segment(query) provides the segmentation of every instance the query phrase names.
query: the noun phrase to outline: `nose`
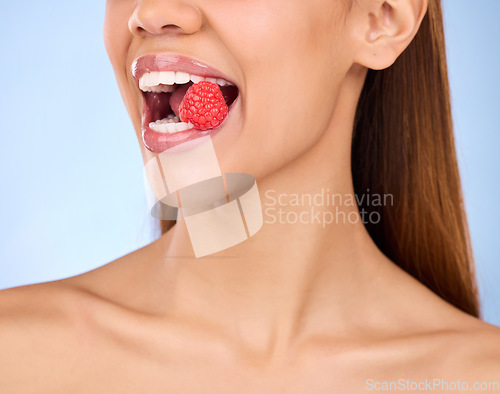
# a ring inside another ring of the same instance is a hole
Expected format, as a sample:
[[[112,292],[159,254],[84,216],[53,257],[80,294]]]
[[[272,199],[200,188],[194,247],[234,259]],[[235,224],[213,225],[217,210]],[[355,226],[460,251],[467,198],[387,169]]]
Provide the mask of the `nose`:
[[[193,3],[188,0],[139,0],[132,15],[129,20],[129,29],[132,34],[140,36],[151,35],[161,35],[170,32],[177,32],[187,34],[193,34],[200,30],[203,24],[203,19],[200,11]]]

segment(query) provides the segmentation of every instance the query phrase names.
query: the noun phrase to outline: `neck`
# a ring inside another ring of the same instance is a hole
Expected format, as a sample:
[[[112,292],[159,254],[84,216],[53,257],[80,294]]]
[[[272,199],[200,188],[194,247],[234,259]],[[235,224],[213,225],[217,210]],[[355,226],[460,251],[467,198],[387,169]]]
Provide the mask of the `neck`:
[[[311,334],[311,328],[328,331],[332,329],[331,324],[350,318],[353,306],[358,300],[361,308],[374,273],[385,261],[367,233],[359,213],[355,199],[350,168],[350,141],[356,104],[362,84],[358,81],[355,89],[348,85],[342,89],[331,121],[320,142],[292,164],[258,182],[265,223],[259,232],[246,241],[231,248],[200,259],[194,259],[186,226],[182,219],[156,242],[156,249],[161,267],[170,283],[169,289],[175,294],[168,306],[169,312],[198,317],[208,310],[226,334],[232,335],[251,347],[267,353],[279,351],[299,336]]]

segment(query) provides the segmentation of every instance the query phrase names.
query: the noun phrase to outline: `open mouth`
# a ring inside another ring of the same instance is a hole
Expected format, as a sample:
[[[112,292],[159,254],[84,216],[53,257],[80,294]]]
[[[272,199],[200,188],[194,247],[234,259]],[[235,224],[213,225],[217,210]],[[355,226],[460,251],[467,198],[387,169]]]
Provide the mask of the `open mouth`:
[[[170,134],[179,133],[194,128],[192,124],[181,121],[179,115],[179,107],[189,87],[195,83],[206,81],[219,85],[228,109],[238,96],[239,92],[237,86],[230,82],[220,78],[215,78],[205,77],[178,71],[151,71],[142,75],[139,80],[139,87],[142,92],[144,100],[143,121],[143,127],[147,125],[150,129],[159,133],[165,133]]]

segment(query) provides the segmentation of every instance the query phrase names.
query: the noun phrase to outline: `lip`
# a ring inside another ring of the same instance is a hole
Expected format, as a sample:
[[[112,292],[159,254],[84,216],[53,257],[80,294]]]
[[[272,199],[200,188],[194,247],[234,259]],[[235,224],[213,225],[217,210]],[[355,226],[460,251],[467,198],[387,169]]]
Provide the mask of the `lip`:
[[[182,55],[170,53],[162,53],[158,54],[151,54],[138,57],[132,63],[131,72],[137,83],[142,75],[148,72],[161,71],[180,71],[204,77],[222,78],[236,85],[233,81],[232,81],[223,73],[215,68],[195,59]]]
[[[177,54],[167,53],[151,54],[138,57],[132,62],[131,71],[139,90],[138,82],[141,76],[147,72],[162,71],[180,71],[204,77],[221,78],[226,80],[237,86],[225,74],[214,68],[198,60]],[[185,143],[207,135],[213,136],[223,129],[230,119],[235,106],[239,101],[239,93],[238,96],[228,108],[228,114],[223,123],[216,128],[204,131],[192,129],[175,133],[162,133],[152,130],[149,126],[150,120],[150,112],[146,107],[147,103],[143,95],[143,106],[141,122],[141,134],[143,143],[147,149],[154,153],[159,153]]]
[[[149,126],[150,120],[147,115],[148,111],[143,111],[141,134],[144,146],[153,153],[159,153],[170,150],[178,145],[209,135],[213,137],[225,127],[229,125],[232,118],[232,115],[235,111],[234,107],[239,104],[240,94],[228,108],[228,115],[221,125],[209,130],[202,131],[194,129],[173,133],[162,133],[152,130]],[[196,145],[186,144],[186,147],[190,146],[194,147]]]

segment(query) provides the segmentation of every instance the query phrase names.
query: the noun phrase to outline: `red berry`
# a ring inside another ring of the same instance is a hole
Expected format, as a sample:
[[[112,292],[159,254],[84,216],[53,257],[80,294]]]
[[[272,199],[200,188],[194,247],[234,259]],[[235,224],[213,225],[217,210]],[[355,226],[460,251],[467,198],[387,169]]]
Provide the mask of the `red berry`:
[[[179,109],[180,121],[193,124],[195,129],[202,130],[208,130],[219,126],[224,120],[228,113],[228,109],[219,86],[216,84],[206,81],[202,81],[189,87],[180,105]]]

